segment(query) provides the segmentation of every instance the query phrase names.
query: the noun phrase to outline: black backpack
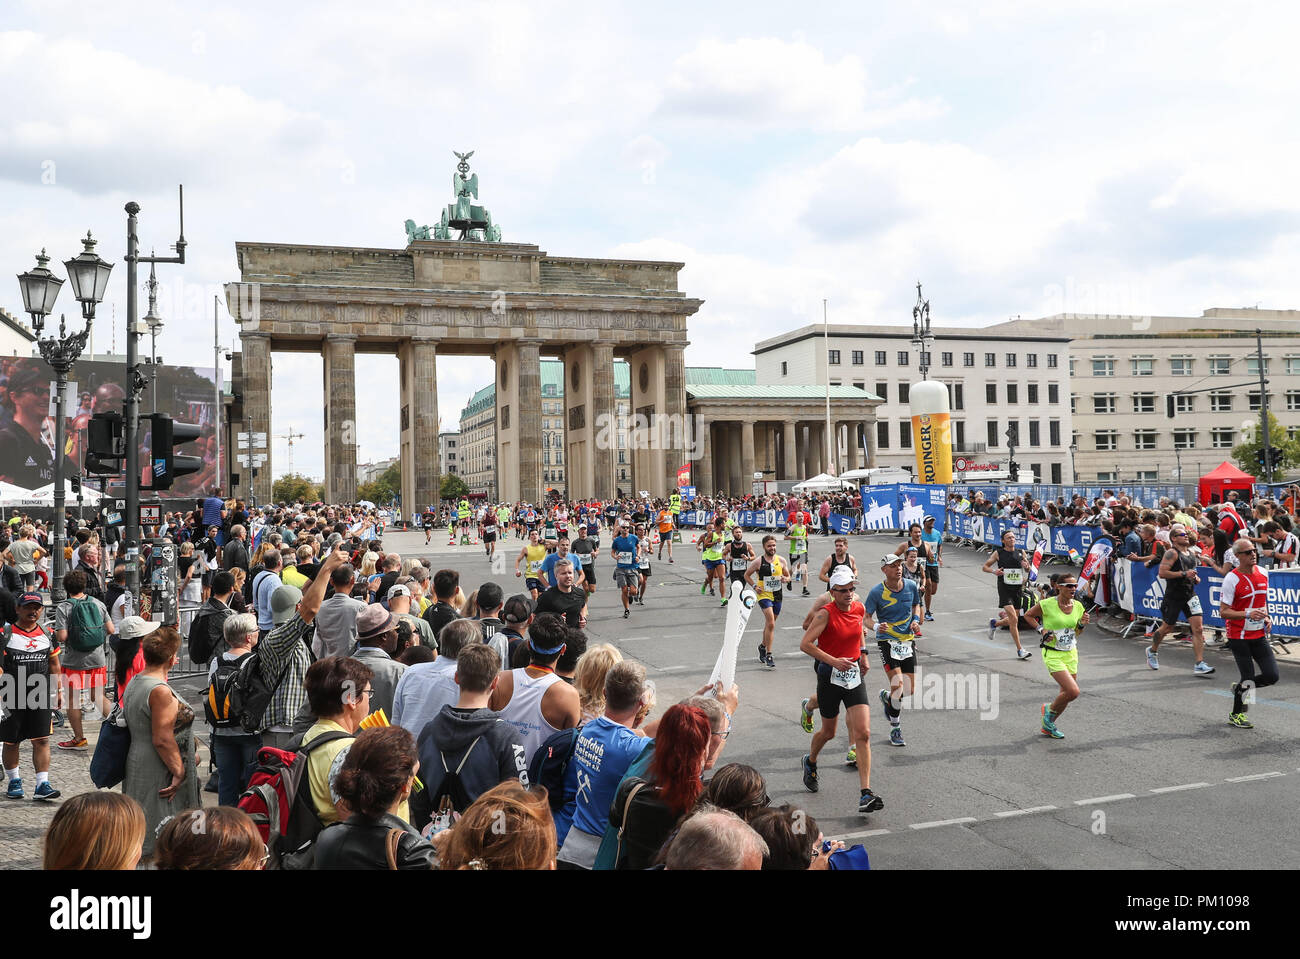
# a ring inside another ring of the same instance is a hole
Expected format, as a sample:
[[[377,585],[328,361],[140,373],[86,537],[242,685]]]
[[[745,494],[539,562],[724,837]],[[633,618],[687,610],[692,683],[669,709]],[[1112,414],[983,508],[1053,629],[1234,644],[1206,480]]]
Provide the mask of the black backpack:
[[[436,791],[427,797],[427,808],[423,810],[428,814],[435,824],[435,832],[447,828],[456,822],[472,802],[460,777],[460,773],[482,736],[478,736],[468,747],[455,769],[449,769],[444,753],[439,749],[439,758],[443,767],[444,775]]]
[[[241,665],[253,653],[249,652],[234,660],[229,660],[222,656],[217,660],[217,670],[204,693],[204,709],[208,724],[213,728],[231,728],[236,725],[237,719],[231,708],[233,683]]]
[[[250,735],[261,731],[263,718],[275,691],[279,687],[292,663],[291,658],[273,684],[268,684],[262,674],[260,663],[261,658],[259,650],[254,649],[252,653],[242,658],[229,686],[229,716]]]
[[[568,768],[572,759],[581,726],[556,732],[546,739],[533,755],[527,773],[530,784],[543,786],[547,789],[550,806],[553,812],[559,812],[565,804],[564,786]]]
[[[233,610],[225,611],[215,610],[205,605],[198,610],[191,623],[188,638],[189,655],[196,666],[205,666],[218,650],[223,640],[222,628],[227,617],[234,614]],[[210,621],[210,617],[216,617],[220,622]]]

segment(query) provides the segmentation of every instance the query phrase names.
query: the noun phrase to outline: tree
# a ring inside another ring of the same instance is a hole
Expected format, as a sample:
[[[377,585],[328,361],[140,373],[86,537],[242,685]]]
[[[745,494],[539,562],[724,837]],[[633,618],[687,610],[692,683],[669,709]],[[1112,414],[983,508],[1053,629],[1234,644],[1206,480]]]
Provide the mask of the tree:
[[[360,484],[358,488],[358,498],[380,504],[388,504],[394,499],[401,486],[400,467],[399,463],[394,463],[375,480],[367,483]]]
[[[272,499],[276,502],[293,502],[300,499],[309,503],[319,501],[324,497],[321,487],[313,482],[308,478],[300,474],[293,473],[284,475],[274,481],[272,489]]]
[[[1263,450],[1262,437],[1257,425],[1243,431],[1243,442],[1232,449],[1232,455],[1240,468],[1259,477],[1262,482],[1277,481],[1286,470],[1300,465],[1300,438],[1288,439],[1287,434],[1271,411],[1268,415],[1270,444],[1274,452],[1274,469],[1267,469],[1263,464]]]
[[[468,495],[469,489],[461,477],[451,473],[442,475],[440,482],[440,494],[443,499],[457,499]]]

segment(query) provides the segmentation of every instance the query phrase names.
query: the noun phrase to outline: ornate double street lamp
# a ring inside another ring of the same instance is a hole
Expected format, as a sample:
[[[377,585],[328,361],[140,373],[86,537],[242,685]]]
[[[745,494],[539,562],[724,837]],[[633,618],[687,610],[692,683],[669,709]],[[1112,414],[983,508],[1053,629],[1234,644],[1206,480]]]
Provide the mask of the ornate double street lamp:
[[[50,261],[43,248],[33,270],[18,276],[25,311],[31,316],[41,354],[56,375],[54,475],[54,571],[51,586],[51,602],[56,605],[64,599],[65,484],[64,469],[66,461],[66,386],[68,375],[84,348],[92,326],[97,305],[102,301],[113,265],[105,261],[94,252],[95,243],[89,231],[83,241],[84,251],[64,263],[76,299],[80,302],[85,325],[84,330],[68,335],[66,328],[66,317],[60,315],[59,336],[42,337],[46,317],[51,314],[64,280],[55,276],[45,265]]]

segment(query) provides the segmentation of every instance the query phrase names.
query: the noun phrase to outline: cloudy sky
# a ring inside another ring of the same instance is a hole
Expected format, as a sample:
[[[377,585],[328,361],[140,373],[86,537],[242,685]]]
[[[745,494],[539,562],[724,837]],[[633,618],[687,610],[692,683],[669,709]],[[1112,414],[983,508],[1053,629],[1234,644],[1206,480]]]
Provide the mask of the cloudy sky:
[[[450,195],[451,151],[474,149],[482,196],[508,240],[533,243],[553,254],[683,260],[682,289],[707,301],[690,326],[689,364],[751,366],[754,341],[820,318],[827,297],[833,322],[908,323],[917,279],[924,281],[936,324],[981,324],[1066,311],[1197,315],[1208,306],[1300,307],[1300,179],[1295,173],[1300,76],[1293,49],[1300,13],[1292,4],[1167,2],[850,4],[497,2],[482,5],[417,2],[291,4],[208,2],[199,13],[141,0],[105,4],[6,0],[0,26],[0,84],[9,105],[0,116],[0,252],[9,275],[26,270],[42,245],[62,262],[88,227],[101,239],[100,253],[121,264],[127,199],[139,201],[142,246],[161,251],[176,238],[175,184],[186,184],[187,265],[161,268],[163,331],[159,351],[166,361],[212,365],[212,295],[237,275],[233,243],[243,240],[402,248],[404,219],[432,222]],[[319,356],[274,356],[273,433],[304,432],[294,449],[296,470],[320,475],[323,395]],[[365,356],[356,365],[363,461],[397,453],[396,359]],[[490,360],[439,363],[439,404],[445,428],[454,428],[467,397],[491,378]],[[95,344],[107,348],[114,303],[119,350],[123,349],[125,267],[116,269]],[[223,345],[237,336],[223,303],[218,320]],[[11,283],[0,304],[19,314],[18,285]],[[285,440],[275,440],[276,472],[285,469]]]

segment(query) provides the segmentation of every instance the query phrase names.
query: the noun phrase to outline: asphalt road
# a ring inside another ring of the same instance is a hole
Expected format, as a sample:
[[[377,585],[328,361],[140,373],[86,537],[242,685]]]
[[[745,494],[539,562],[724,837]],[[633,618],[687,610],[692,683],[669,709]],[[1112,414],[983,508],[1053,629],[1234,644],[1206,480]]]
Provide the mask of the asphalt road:
[[[1158,673],[1146,667],[1143,641],[1091,628],[1081,640],[1080,695],[1058,723],[1066,739],[1050,741],[1039,731],[1039,707],[1057,690],[1038,654],[1021,663],[1005,630],[990,642],[986,626],[996,603],[995,580],[979,571],[983,557],[949,544],[934,614],[919,643],[923,702],[903,717],[907,747],[891,747],[881,706],[872,706],[872,786],[886,806],[868,817],[857,814],[858,776],[844,761],[845,730],[820,756],[820,792],[811,795],[802,785],[800,763],[811,739],[798,725],[799,701],[815,689],[809,659],[798,652],[799,625],[812,600],[788,595],[775,638],[776,670],[761,667],[755,654],[763,623],[756,609],[740,649],[741,706],[720,763],[748,763],[763,772],[772,801],[797,803],[815,817],[825,834],[865,843],[877,868],[1134,868],[1294,867],[1300,832],[1292,814],[1300,781],[1300,671],[1283,658],[1281,680],[1251,710],[1255,730],[1235,729],[1226,723],[1236,671],[1227,649],[1210,649],[1206,658],[1219,672],[1195,677],[1189,643],[1165,642]],[[675,552],[676,563],[655,562],[645,604],[623,620],[606,540],[588,626],[590,642],[611,642],[646,666],[659,691],[656,714],[706,683],[719,649],[726,611],[715,597],[701,596],[702,569],[688,536]],[[497,544],[506,561],[494,574],[481,546],[449,546],[442,531],[427,548],[422,533],[389,534],[385,545],[460,570],[466,593],[492,578],[512,593],[514,560],[522,543],[510,537]],[[850,539],[864,591],[879,580],[879,557],[899,544],[898,536],[881,534]],[[811,537],[813,575],[831,549],[831,538]],[[875,655],[865,681],[873,691],[886,683]]]

